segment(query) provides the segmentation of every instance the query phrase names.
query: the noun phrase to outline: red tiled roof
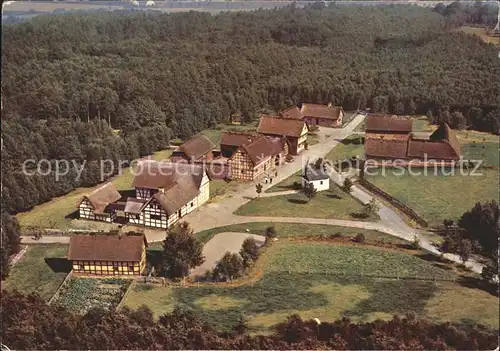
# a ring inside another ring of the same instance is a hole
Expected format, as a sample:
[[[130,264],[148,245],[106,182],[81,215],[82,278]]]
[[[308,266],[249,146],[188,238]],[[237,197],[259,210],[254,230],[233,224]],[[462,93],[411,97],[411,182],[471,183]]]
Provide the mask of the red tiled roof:
[[[401,119],[389,117],[385,117],[374,115],[370,115],[366,118],[365,127],[365,132],[391,132],[410,133],[412,130],[412,121],[409,119]]]
[[[143,244],[147,244],[145,237],[143,235],[139,236],[132,235],[128,236],[124,235],[120,237],[116,235],[74,235],[70,237],[68,253],[68,260],[87,261],[114,261],[137,262],[141,260]]]
[[[365,154],[367,158],[372,157],[388,158],[401,159],[405,159],[407,151],[407,141],[394,140],[374,139],[365,139]]]
[[[284,146],[285,140],[280,138],[275,138],[263,136],[250,144],[243,145],[242,147],[249,156],[255,166],[260,163],[266,159],[270,156],[274,156],[279,154],[284,150]]]
[[[266,134],[285,136],[296,137],[300,137],[305,124],[303,120],[292,119],[288,118],[282,118],[278,116],[271,116],[261,115],[261,116],[257,130],[259,133]]]
[[[417,158],[422,159],[425,157],[429,160],[433,159],[438,160],[459,160],[459,155],[455,151],[448,141],[444,140],[440,141],[436,141],[419,139],[410,139],[409,142],[407,157],[412,158]]]
[[[303,119],[303,116],[300,110],[297,106],[292,106],[288,108],[281,111],[280,114],[283,118],[302,119]]]
[[[429,138],[431,140],[444,140],[448,141],[454,152],[459,157],[461,153],[460,144],[456,136],[455,132],[451,129],[447,123],[442,123],[431,135]]]
[[[124,210],[124,212],[129,213],[136,214],[140,214],[145,203],[147,203],[147,200],[134,198],[129,197],[127,200]]]
[[[199,185],[197,186],[192,178],[188,177],[184,177],[177,180],[176,184],[163,192],[156,193],[153,197],[163,208],[169,216],[180,210],[183,206],[187,204],[197,196],[199,195]]]
[[[338,120],[341,116],[341,112],[343,112],[342,107],[336,106],[332,106],[317,104],[303,103],[301,108],[301,112],[304,117],[322,118],[327,119],[331,119]]]
[[[192,177],[196,185],[199,187],[205,171],[203,165],[182,163],[162,162],[151,160],[146,160],[138,163],[137,168],[138,173],[134,178],[132,186],[137,188],[160,189],[168,189],[173,186],[180,178],[187,177]]]
[[[222,145],[233,146],[239,146],[250,143],[251,142],[259,137],[256,133],[233,132],[222,132],[220,140],[220,144]]]
[[[183,144],[179,147],[179,151],[183,152],[188,158],[192,158],[196,160],[216,148],[216,146],[205,136],[201,134],[198,134]]]
[[[108,182],[103,185],[97,188],[90,193],[84,196],[80,201],[78,205],[82,202],[84,198],[88,199],[94,208],[94,213],[101,214],[107,213],[107,207],[112,203],[117,201],[121,198],[121,194],[117,190],[115,186],[110,182]]]

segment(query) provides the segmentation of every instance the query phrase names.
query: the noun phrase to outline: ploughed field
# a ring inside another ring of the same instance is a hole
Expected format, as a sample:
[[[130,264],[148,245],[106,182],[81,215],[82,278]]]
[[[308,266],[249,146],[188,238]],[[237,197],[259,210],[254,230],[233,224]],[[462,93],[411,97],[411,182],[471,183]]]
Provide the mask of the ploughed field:
[[[438,321],[449,321],[467,323],[479,323],[498,328],[498,298],[484,291],[463,286],[458,276],[459,272],[454,266],[438,262],[438,259],[417,251],[412,254],[405,251],[378,247],[327,242],[299,242],[282,239],[267,248],[255,265],[249,278],[229,284],[197,284],[185,287],[179,286],[162,287],[154,284],[137,284],[127,296],[124,305],[135,309],[144,303],[152,309],[156,317],[172,311],[176,306],[192,310],[220,329],[226,330],[236,325],[242,316],[253,332],[266,332],[275,324],[281,322],[290,314],[297,313],[305,318],[318,318],[323,321],[332,321],[346,316],[356,321],[369,321],[377,319],[391,319],[394,314],[403,315],[410,312]]]

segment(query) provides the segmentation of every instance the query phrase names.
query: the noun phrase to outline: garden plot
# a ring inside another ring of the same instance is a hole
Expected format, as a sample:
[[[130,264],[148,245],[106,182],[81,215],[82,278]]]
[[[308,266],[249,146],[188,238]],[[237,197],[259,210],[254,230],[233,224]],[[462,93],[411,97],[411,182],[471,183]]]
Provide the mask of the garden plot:
[[[62,289],[55,303],[83,315],[91,309],[96,307],[111,310],[115,309],[124,295],[132,280],[111,278],[72,278]]]

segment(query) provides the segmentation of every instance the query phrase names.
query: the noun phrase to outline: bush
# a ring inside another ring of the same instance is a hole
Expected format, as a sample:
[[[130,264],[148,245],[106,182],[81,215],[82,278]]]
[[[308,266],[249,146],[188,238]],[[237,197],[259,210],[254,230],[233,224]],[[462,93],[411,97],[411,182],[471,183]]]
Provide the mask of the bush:
[[[240,277],[243,275],[244,271],[243,261],[240,255],[228,252],[227,251],[217,264],[213,271],[213,280],[215,281],[224,282],[231,281]]]
[[[359,243],[363,243],[365,242],[365,238],[364,234],[360,233],[355,236],[354,241]]]
[[[300,183],[296,181],[295,181],[292,186],[294,190],[300,190],[302,187],[301,183]]]
[[[329,237],[333,239],[338,238],[343,238],[343,236],[340,232],[336,232],[336,233],[330,235]]]
[[[277,237],[277,232],[274,226],[270,226],[266,228],[265,233],[266,239],[273,239]]]
[[[419,249],[420,245],[420,238],[415,234],[413,237],[413,239],[409,246],[410,249],[414,249],[415,250]]]
[[[240,255],[242,258],[244,267],[247,268],[255,261],[256,261],[259,256],[260,252],[259,246],[256,241],[256,240],[250,237],[243,242],[242,247],[240,251]]]

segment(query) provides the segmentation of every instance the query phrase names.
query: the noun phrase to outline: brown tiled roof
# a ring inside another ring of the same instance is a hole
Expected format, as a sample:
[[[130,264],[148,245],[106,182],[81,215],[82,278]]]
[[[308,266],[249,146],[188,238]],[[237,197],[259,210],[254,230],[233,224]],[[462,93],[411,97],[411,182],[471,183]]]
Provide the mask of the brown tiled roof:
[[[410,133],[412,130],[412,119],[401,119],[389,117],[385,117],[373,115],[369,115],[366,119],[365,126],[365,132],[389,132]]]
[[[133,187],[154,189],[168,189],[173,186],[180,178],[189,177],[193,178],[195,184],[199,187],[205,172],[203,165],[182,163],[160,162],[152,160],[145,160],[137,164],[137,172],[140,172],[134,178],[133,183]]]
[[[127,200],[124,210],[124,212],[129,213],[136,214],[140,214],[145,203],[147,203],[147,200],[134,198],[129,197]]]
[[[292,106],[288,108],[281,111],[280,114],[283,118],[302,119],[303,119],[303,116],[300,110],[297,106]]]
[[[342,107],[334,106],[323,105],[317,104],[303,103],[301,108],[301,112],[303,116],[308,117],[319,118],[339,120],[340,116],[342,110],[343,111]]]
[[[293,137],[300,137],[305,123],[303,120],[292,119],[288,118],[283,118],[276,116],[271,116],[261,115],[261,116],[257,130],[259,133],[266,134],[286,136]]]
[[[394,140],[374,139],[366,139],[364,147],[365,147],[365,154],[367,158],[372,157],[390,158],[399,159],[405,159],[407,152],[407,141]]]
[[[395,140],[402,140],[406,141],[410,138],[410,134],[398,134],[380,133],[376,133],[369,132],[365,133],[365,139],[374,139]]]
[[[196,197],[199,193],[199,186],[197,186],[192,178],[188,177],[184,177],[177,180],[176,184],[167,190],[163,192],[159,192],[153,195],[154,199],[160,204],[169,216],[173,214]]]
[[[84,198],[88,199],[94,208],[94,213],[101,214],[107,213],[108,205],[119,200],[121,196],[114,185],[110,182],[108,182],[103,185],[97,188],[90,193],[86,195],[80,200],[79,205]]]
[[[192,158],[196,160],[216,148],[216,146],[205,136],[201,134],[198,134],[183,144],[179,147],[179,151],[183,152],[188,158]]]
[[[416,158],[423,159],[425,155],[425,157],[429,160],[433,159],[438,160],[458,160],[459,156],[447,140],[437,141],[418,139],[409,139],[408,153],[407,154],[409,158]]]
[[[429,138],[431,140],[444,140],[448,141],[448,142],[454,151],[457,156],[460,156],[461,152],[460,151],[460,144],[456,136],[455,132],[451,129],[447,123],[442,123],[431,135]]]
[[[284,150],[284,139],[279,138],[275,138],[263,136],[250,144],[243,145],[242,148],[249,156],[253,164],[256,165],[263,161],[268,157],[277,155]]]
[[[220,140],[220,144],[223,145],[234,146],[238,147],[242,145],[247,144],[255,140],[259,137],[256,133],[232,132],[222,132]]]
[[[128,236],[124,235],[120,237],[116,235],[75,235],[70,237],[68,253],[68,260],[87,261],[114,261],[137,262],[141,260],[143,243],[147,244],[144,236]]]

